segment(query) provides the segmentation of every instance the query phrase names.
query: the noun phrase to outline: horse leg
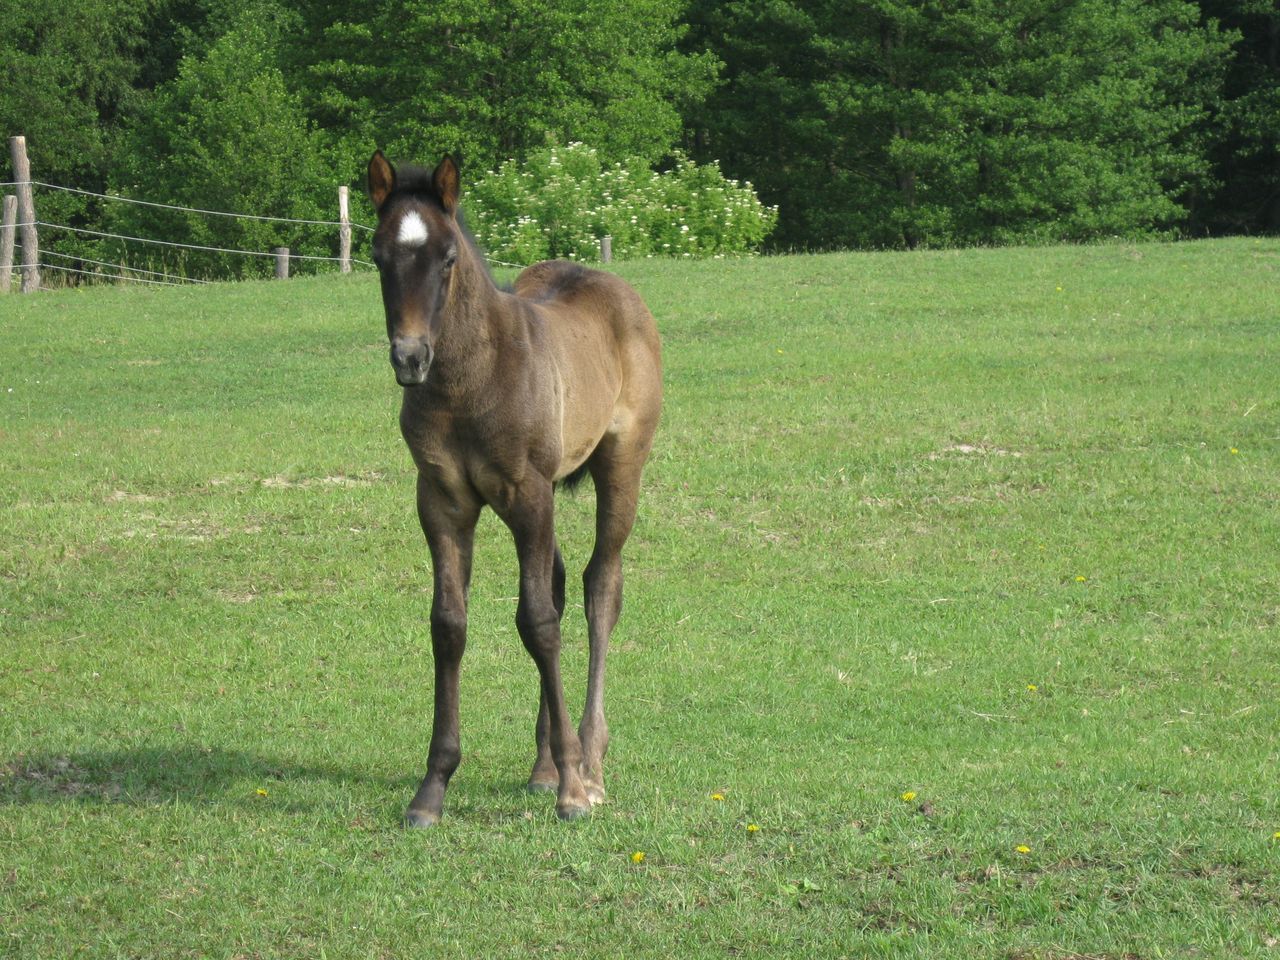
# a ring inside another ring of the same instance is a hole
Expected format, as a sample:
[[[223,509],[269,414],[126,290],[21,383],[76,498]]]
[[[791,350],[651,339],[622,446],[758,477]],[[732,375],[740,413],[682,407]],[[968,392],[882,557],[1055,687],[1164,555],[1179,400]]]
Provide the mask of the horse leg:
[[[571,725],[566,707],[560,669],[560,615],[555,603],[554,574],[556,549],[554,536],[552,487],[549,482],[529,481],[520,487],[511,504],[499,513],[514,535],[520,567],[520,586],[517,613],[517,627],[523,642],[538,668],[541,684],[543,706],[547,711],[549,748],[558,776],[557,814],[563,819],[574,819],[590,811],[590,801],[583,787],[579,770],[582,756],[578,735]]]
[[[527,785],[528,792],[554,792],[558,789],[559,776],[552,758],[549,736],[550,722],[547,702],[540,685],[539,709],[535,732],[537,749],[536,758]],[[553,569],[553,598],[558,618],[562,620],[565,604],[565,569],[562,557],[557,545],[554,552]]]
[[[621,553],[635,520],[642,458],[637,462],[610,456],[615,453],[616,444],[604,444],[590,464],[597,496],[596,540],[591,559],[584,572],[584,601],[589,637],[589,668],[586,698],[579,735],[583,750],[582,777],[592,804],[605,800],[602,764],[608,745],[608,730],[604,710],[606,656],[611,634],[621,613],[623,581]]]
[[[474,531],[480,506],[472,502],[460,502],[436,489],[420,474],[418,485],[418,505],[419,517],[432,555],[434,586],[430,622],[435,675],[434,714],[426,774],[405,815],[406,826],[428,828],[439,821],[448,782],[460,762],[458,683],[460,663],[466,643],[467,600],[471,571]]]

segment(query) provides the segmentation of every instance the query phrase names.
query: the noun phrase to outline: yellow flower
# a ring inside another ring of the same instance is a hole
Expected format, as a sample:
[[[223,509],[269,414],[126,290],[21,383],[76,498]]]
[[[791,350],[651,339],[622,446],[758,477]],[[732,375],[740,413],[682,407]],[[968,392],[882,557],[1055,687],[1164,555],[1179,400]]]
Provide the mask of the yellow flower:
[[[710,794],[710,799],[714,801],[725,801],[725,796],[721,793],[716,793]]]
[[[1271,839],[1275,840],[1280,841],[1280,831],[1278,831],[1273,834],[1273,838]]]
[[[1015,849],[1017,853],[1025,855],[1030,853],[1031,851],[1030,847],[1026,845],[1018,845]]]
[[[1075,576],[1075,582],[1086,582],[1088,578],[1082,575]]]
[[[1063,287],[1061,286],[1057,286],[1056,289],[1057,292],[1063,292]]]
[[[256,791],[256,795],[260,797],[268,797],[268,791],[263,788],[258,788]]]
[[[747,833],[755,833],[759,831],[760,827],[755,823],[751,823],[746,826]]]
[[[1037,684],[1032,684],[1028,683],[1026,687],[1028,692],[1037,692],[1038,688]]]
[[[1239,450],[1236,448],[1232,447],[1231,449],[1230,447],[1230,453],[1234,455],[1238,454]]]
[[[643,863],[646,855],[643,851],[634,851],[630,858],[633,863],[638,864]]]
[[[910,802],[914,800],[917,796],[916,792],[912,791],[908,791],[901,794],[901,800],[906,802]]]

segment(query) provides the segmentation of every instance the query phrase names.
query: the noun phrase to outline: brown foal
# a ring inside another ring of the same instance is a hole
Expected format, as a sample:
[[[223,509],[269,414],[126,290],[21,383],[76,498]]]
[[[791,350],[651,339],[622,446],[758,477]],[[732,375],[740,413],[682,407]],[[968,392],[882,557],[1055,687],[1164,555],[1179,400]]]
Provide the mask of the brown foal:
[[[652,316],[634,289],[614,275],[560,261],[539,263],[521,272],[510,293],[497,289],[480,253],[458,221],[459,175],[449,156],[432,172],[406,166],[398,172],[378,150],[368,164],[369,189],[379,220],[373,240],[396,379],[404,389],[399,425],[418,468],[417,508],[433,561],[434,587],[430,623],[435,670],[434,721],[425,776],[406,813],[406,824],[417,827],[439,822],[447,785],[460,760],[458,697],[459,666],[466,642],[467,607],[475,524],[484,505],[491,507],[512,531],[520,567],[517,629],[539,672],[541,697],[536,728],[537,755],[527,787],[557,792],[556,812],[563,820],[582,816],[605,797],[602,764],[609,740],[604,711],[605,657],[622,602],[621,551],[634,523],[642,471],[659,418],[662,391],[659,336]],[[597,496],[596,543],[582,580],[589,637],[589,674],[584,712],[578,730],[571,725],[560,674],[560,622],[564,608],[565,569],[555,538],[553,492],[557,482],[579,478],[585,470],[592,476]]]

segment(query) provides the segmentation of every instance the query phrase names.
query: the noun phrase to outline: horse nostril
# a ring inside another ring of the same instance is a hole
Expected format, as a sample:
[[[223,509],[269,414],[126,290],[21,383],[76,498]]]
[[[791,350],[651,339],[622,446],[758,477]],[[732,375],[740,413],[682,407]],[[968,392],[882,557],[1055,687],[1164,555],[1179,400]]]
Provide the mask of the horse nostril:
[[[397,379],[403,382],[420,382],[425,379],[426,371],[431,361],[431,347],[422,340],[407,338],[395,338],[391,344],[391,362],[397,373]]]

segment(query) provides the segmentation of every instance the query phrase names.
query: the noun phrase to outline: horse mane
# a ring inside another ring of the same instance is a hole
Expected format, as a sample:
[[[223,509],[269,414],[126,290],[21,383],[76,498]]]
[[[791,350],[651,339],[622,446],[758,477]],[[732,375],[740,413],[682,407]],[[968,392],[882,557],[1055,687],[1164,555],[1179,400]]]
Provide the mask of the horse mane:
[[[425,195],[439,203],[439,196],[435,188],[433,180],[433,171],[411,163],[402,163],[395,168],[395,185],[393,193],[406,193],[420,196]]]

